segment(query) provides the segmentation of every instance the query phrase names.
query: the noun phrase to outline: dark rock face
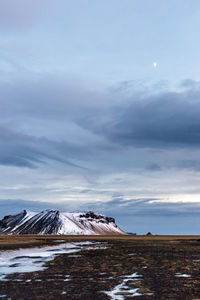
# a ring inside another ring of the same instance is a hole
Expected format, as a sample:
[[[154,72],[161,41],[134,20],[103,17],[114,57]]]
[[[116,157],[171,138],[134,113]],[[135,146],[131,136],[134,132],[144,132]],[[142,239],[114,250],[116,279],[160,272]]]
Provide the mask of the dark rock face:
[[[16,234],[34,234],[41,231],[45,222],[45,226],[48,228],[46,234],[52,234],[56,229],[59,225],[58,214],[60,212],[56,212],[51,214],[51,218],[48,218],[44,216],[40,218],[39,219],[37,215],[32,217],[30,222],[29,214],[25,209],[22,213],[12,216],[13,215],[5,216],[0,222],[0,233],[12,233],[12,231]]]
[[[105,222],[107,223],[111,222],[115,223],[115,219],[111,217],[104,217],[103,221],[102,219],[102,215],[98,215],[91,211],[88,212],[84,214],[80,215],[80,218],[85,218],[89,219],[93,220],[91,219],[100,220],[98,221],[103,223]]]
[[[43,211],[39,213],[35,213],[24,210],[20,213],[16,215],[12,215],[6,216],[0,221],[0,234],[63,234],[78,234],[82,235],[99,234],[125,234],[115,223],[114,218],[106,217],[102,215],[96,214],[91,211],[83,213],[71,213],[63,212],[55,210],[49,210]]]
[[[28,221],[20,226],[18,232],[20,232],[22,234],[33,234],[42,232],[44,229],[45,227],[45,234],[52,234],[56,233],[59,228],[60,224],[61,226],[61,222],[59,219],[59,211],[50,211],[50,212],[38,218],[38,215],[32,217],[30,221]]]
[[[6,228],[10,226],[10,227],[14,227],[24,218],[26,214],[26,210],[24,210],[24,211],[18,214],[13,216],[11,215],[6,216],[1,220],[0,221],[0,231],[1,233],[1,228]]]

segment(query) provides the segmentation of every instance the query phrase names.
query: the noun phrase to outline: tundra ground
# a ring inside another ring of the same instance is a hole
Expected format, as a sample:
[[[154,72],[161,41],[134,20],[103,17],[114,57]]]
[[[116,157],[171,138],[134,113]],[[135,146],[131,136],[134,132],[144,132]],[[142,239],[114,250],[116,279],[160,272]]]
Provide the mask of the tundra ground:
[[[50,245],[56,240],[65,240],[70,242],[90,240],[102,242],[105,247],[98,249],[93,248],[80,250],[77,254],[62,254],[55,256],[54,260],[46,262],[46,270],[29,273],[14,273],[7,276],[7,281],[0,281],[0,291],[1,299],[79,299],[96,299],[134,299],[141,300],[145,299],[154,300],[162,300],[167,299],[174,300],[179,299],[181,300],[200,299],[200,237],[196,236],[106,236],[79,237],[81,236],[52,236],[0,236],[0,248],[2,252],[8,249],[16,249],[29,246],[30,247]]]

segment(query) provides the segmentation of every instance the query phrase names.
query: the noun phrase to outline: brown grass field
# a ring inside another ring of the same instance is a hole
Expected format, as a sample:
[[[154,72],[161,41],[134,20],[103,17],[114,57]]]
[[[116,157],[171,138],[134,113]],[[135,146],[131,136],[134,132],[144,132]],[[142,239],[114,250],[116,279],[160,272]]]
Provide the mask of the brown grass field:
[[[106,242],[107,249],[84,249],[79,252],[80,256],[71,256],[67,254],[61,254],[55,257],[53,261],[46,262],[46,270],[29,273],[14,273],[7,276],[8,281],[0,281],[0,295],[6,295],[0,299],[32,299],[81,299],[85,300],[112,299],[102,291],[111,291],[122,282],[124,276],[132,274],[136,272],[142,276],[140,281],[127,281],[127,285],[129,289],[137,288],[141,295],[136,297],[131,296],[125,288],[121,293],[121,299],[152,300],[195,300],[200,299],[200,236],[86,236],[40,236],[30,235],[14,236],[0,235],[0,250],[13,249],[28,247],[41,246],[55,244],[55,240],[66,240],[66,242],[72,242],[89,240]],[[190,275],[186,278],[176,276],[177,273]],[[71,281],[64,281],[65,276],[70,276]]]
[[[36,245],[43,245],[47,243],[51,243],[51,241],[60,240],[73,241],[97,240],[99,241],[104,240],[102,241],[123,240],[131,240],[135,241],[139,240],[148,241],[158,241],[193,240],[200,240],[200,235],[149,235],[151,236],[143,235],[98,235],[90,236],[92,235],[87,236],[87,235],[82,236],[78,235],[77,236],[73,235],[0,235],[0,250],[7,249],[13,246],[15,247],[19,246],[20,247],[26,247]]]

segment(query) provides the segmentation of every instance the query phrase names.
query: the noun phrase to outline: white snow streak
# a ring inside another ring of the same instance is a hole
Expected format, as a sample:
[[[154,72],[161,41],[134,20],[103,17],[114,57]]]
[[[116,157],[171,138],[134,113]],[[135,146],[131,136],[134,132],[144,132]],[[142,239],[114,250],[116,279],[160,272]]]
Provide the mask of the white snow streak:
[[[192,276],[188,274],[186,274],[176,273],[175,275],[176,277],[180,277],[181,279],[181,277],[185,278],[189,278]]]
[[[144,294],[145,293],[139,293],[139,288],[136,288],[132,289],[128,286],[127,282],[130,281],[140,281],[142,276],[136,273],[132,273],[134,274],[123,276],[125,278],[121,283],[116,286],[115,287],[112,291],[104,291],[105,294],[111,297],[111,299],[116,300],[124,300],[126,296],[127,297],[133,297],[145,295],[148,296],[152,295],[152,293],[148,293]]]

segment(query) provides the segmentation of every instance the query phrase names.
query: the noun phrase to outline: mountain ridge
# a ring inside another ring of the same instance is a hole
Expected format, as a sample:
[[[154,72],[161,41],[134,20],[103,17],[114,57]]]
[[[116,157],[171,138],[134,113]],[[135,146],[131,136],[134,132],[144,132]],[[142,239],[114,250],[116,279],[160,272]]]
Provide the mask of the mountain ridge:
[[[50,210],[52,209],[39,212],[35,212],[24,210],[18,214],[5,216],[0,222],[0,234],[38,234],[45,235],[43,234],[56,235],[110,235],[127,234],[119,228],[115,223],[115,219],[111,217],[107,217],[103,215],[95,213],[91,211],[85,212],[67,212],[56,210]]]

